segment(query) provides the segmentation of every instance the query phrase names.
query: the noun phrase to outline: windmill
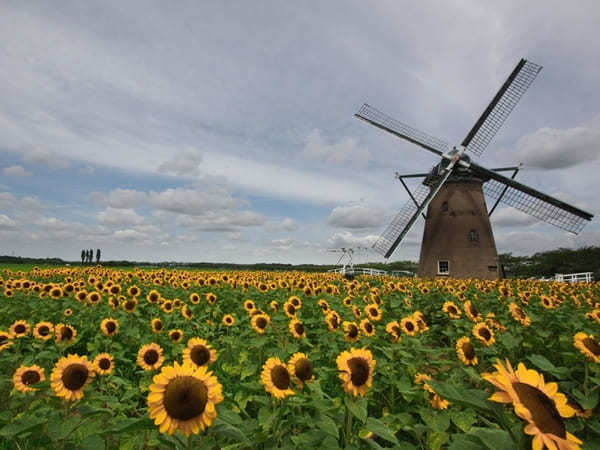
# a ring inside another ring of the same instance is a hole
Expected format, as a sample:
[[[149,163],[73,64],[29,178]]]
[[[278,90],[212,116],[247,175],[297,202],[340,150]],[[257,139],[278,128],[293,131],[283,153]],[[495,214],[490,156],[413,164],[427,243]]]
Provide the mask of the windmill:
[[[410,198],[372,247],[386,258],[389,258],[421,214],[426,219],[421,248],[418,275],[422,277],[450,276],[460,278],[498,279],[503,276],[498,257],[489,217],[500,201],[538,219],[575,234],[580,232],[593,215],[514,180],[520,167],[488,169],[473,162],[470,156],[480,156],[542,68],[533,62],[521,59],[460,145],[452,148],[444,141],[413,128],[388,116],[367,104],[363,105],[355,116],[398,137],[405,139],[441,157],[441,161],[427,173],[396,175],[408,192]],[[404,178],[425,177],[422,183],[413,193],[407,188]],[[496,201],[488,212],[483,192]],[[501,175],[502,171],[513,171],[511,178]]]
[[[355,272],[354,270],[353,255],[356,251],[365,250],[369,250],[364,247],[351,248],[341,247],[343,248],[330,249],[326,250],[329,252],[342,253],[342,254],[335,265],[339,265],[344,259],[344,262],[341,268],[340,273],[345,277],[350,279],[354,277]]]

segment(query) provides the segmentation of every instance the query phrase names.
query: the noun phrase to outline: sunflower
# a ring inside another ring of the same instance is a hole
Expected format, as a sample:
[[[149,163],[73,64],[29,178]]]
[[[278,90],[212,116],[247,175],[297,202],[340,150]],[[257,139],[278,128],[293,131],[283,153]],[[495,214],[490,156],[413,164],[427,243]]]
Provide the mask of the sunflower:
[[[30,334],[30,325],[26,321],[22,320],[16,320],[9,328],[9,332],[12,338],[22,338]]]
[[[267,314],[261,313],[256,314],[252,315],[251,320],[251,326],[256,332],[260,334],[264,334],[267,326],[270,324],[270,318]]]
[[[317,304],[323,313],[324,314],[326,314],[329,310],[330,308],[328,302],[324,299],[320,299],[317,303]]]
[[[230,314],[225,314],[222,319],[222,322],[224,326],[230,327],[234,325],[235,324],[235,320],[233,316]]]
[[[191,320],[194,316],[190,308],[186,305],[184,305],[181,309],[181,313],[183,317],[187,320]]]
[[[55,342],[64,342],[68,343],[73,342],[77,335],[77,330],[70,325],[60,323],[55,325],[54,329],[55,335]]]
[[[133,297],[131,298],[126,300],[122,302],[122,309],[129,313],[133,313],[136,309],[138,305],[138,301],[137,298]]]
[[[75,295],[75,298],[78,302],[82,302],[86,300],[88,294],[87,291],[82,289],[83,290],[79,290]]]
[[[467,300],[469,301],[464,302],[463,307],[465,313],[471,322],[478,322],[482,320],[482,317],[480,313],[471,301]]]
[[[34,327],[33,332],[34,338],[46,341],[52,338],[53,330],[54,332],[54,327],[52,323],[46,321],[42,321],[37,323]]]
[[[361,321],[359,325],[362,332],[365,336],[370,337],[374,336],[376,334],[376,330],[374,325],[370,322],[368,318],[366,318]]]
[[[306,336],[304,324],[300,320],[296,319],[291,319],[288,326],[291,333],[293,337],[298,339],[305,338]]]
[[[584,355],[590,360],[600,365],[600,346],[596,340],[592,335],[587,335],[583,332],[579,332],[574,335],[574,346]]]
[[[109,336],[109,337],[113,336],[117,334],[119,329],[119,323],[116,319],[110,318],[106,318],[104,319],[103,319],[100,325],[100,329],[105,336]]]
[[[352,297],[348,296],[342,300],[342,304],[345,306],[350,307],[352,306]]]
[[[21,365],[15,372],[13,375],[13,384],[16,390],[24,393],[36,391],[39,389],[30,386],[45,380],[44,372],[44,368],[36,365],[30,366],[25,366]]]
[[[205,297],[208,304],[213,305],[215,304],[217,300],[217,296],[213,293],[207,293]]]
[[[493,331],[488,327],[486,323],[480,322],[473,327],[472,332],[473,335],[487,346],[490,346],[495,343],[495,336]]]
[[[110,307],[114,310],[118,309],[120,305],[120,302],[118,298],[116,297],[112,297],[112,296],[108,298],[108,303]]]
[[[88,293],[86,297],[87,302],[88,302],[93,305],[98,304],[102,299],[101,295],[99,292],[93,291],[89,293]]]
[[[302,302],[300,298],[296,296],[292,296],[288,298],[287,302],[292,304],[296,309],[297,310],[301,308],[302,306]]]
[[[360,331],[359,327],[355,322],[345,321],[341,324],[344,331],[344,339],[348,342],[352,343],[357,342],[360,338]]]
[[[48,295],[53,299],[60,299],[64,294],[63,289],[59,286],[54,286],[49,290]]]
[[[190,364],[199,367],[204,366],[214,362],[217,360],[217,351],[210,346],[206,340],[198,338],[192,338],[188,340],[187,345],[183,352],[183,364]]]
[[[540,296],[540,302],[542,306],[546,309],[553,309],[558,305],[555,305],[553,298],[545,295]]]
[[[288,370],[293,380],[298,386],[300,388],[302,388],[305,382],[314,380],[313,369],[312,365],[306,354],[298,352],[293,355],[288,362]]]
[[[153,332],[157,334],[162,332],[163,328],[163,324],[161,319],[159,318],[153,318],[151,321],[151,328]]]
[[[511,302],[508,307],[511,315],[515,321],[519,322],[523,326],[527,327],[527,326],[531,325],[531,320],[519,305],[518,306],[515,302]]]
[[[283,310],[285,314],[288,318],[292,319],[296,317],[297,309],[293,304],[287,301],[286,301],[283,306]]]
[[[443,410],[447,409],[450,404],[451,403],[447,400],[442,398],[439,394],[435,393],[431,396],[430,400],[430,404],[434,409]]]
[[[197,433],[212,425],[217,416],[215,405],[223,401],[222,386],[214,375],[204,367],[196,367],[189,364],[180,365],[176,362],[171,366],[165,366],[153,379],[153,383],[149,387],[150,392],[147,398],[149,416],[159,428],[159,432],[171,434],[178,430],[186,436]]]
[[[340,325],[340,319],[341,321],[340,315],[334,310],[332,310],[326,315],[325,320],[328,327],[329,331],[334,332],[336,332]]]
[[[271,357],[265,362],[261,375],[261,379],[266,391],[276,398],[281,399],[294,394],[294,391],[290,389],[291,380],[291,376],[289,371],[285,364],[277,357]]]
[[[421,311],[417,310],[411,315],[413,319],[416,323],[418,328],[418,332],[423,333],[429,329],[425,320],[425,316],[424,315]]]
[[[459,339],[456,344],[456,351],[459,358],[463,364],[468,365],[472,365],[474,366],[478,364],[478,359],[475,352],[474,348],[469,338],[465,336]]]
[[[95,375],[94,366],[88,361],[87,356],[81,356],[74,354],[69,354],[67,357],[63,357],[57,362],[52,371],[50,379],[51,381],[51,387],[55,395],[63,398],[68,401],[80,400],[83,396],[83,390]]]
[[[159,292],[155,290],[152,290],[147,294],[146,299],[149,303],[158,303],[158,301],[161,297],[160,293]]]
[[[404,333],[410,336],[415,336],[419,330],[418,324],[416,322],[412,317],[405,317],[401,319],[400,323],[400,327],[403,333]]]
[[[255,308],[255,304],[252,299],[248,299],[243,302],[243,306],[245,310],[249,313],[251,313]]]
[[[401,340],[401,333],[402,331],[400,325],[397,321],[394,320],[386,324],[386,326],[385,330],[390,336],[390,338],[393,343],[397,342]]]
[[[137,297],[139,296],[141,291],[140,290],[136,285],[131,285],[127,290],[127,294],[131,297]],[[112,289],[111,292],[112,294]]]
[[[454,302],[450,301],[446,301],[442,306],[442,310],[452,319],[459,319],[462,313],[460,309]]]
[[[113,371],[114,367],[114,360],[113,356],[108,353],[102,353],[97,355],[93,362],[94,369],[98,374],[103,375],[108,375]]]
[[[173,329],[168,332],[168,333],[169,338],[175,343],[177,343],[181,341],[183,337],[184,333],[183,330],[179,329]]]
[[[365,307],[365,312],[369,319],[373,321],[380,321],[382,318],[382,314],[380,309],[378,305],[374,303],[370,304]]]
[[[200,297],[198,293],[197,293],[194,292],[189,295],[189,299],[192,304],[199,304],[200,300]]]
[[[0,331],[0,352],[11,346],[13,343],[11,335],[11,333],[4,331]]]
[[[145,371],[149,371],[157,369],[162,365],[164,361],[163,350],[157,343],[151,343],[141,347],[138,352],[137,358],[137,362],[139,366],[143,368]]]
[[[482,377],[499,389],[489,399],[496,402],[505,403],[512,403],[516,415],[528,423],[524,427],[525,433],[533,436],[532,449],[542,449],[545,445],[549,448],[570,449],[578,449],[582,441],[566,431],[565,425],[562,418],[572,417],[576,412],[568,403],[566,396],[558,391],[558,386],[555,382],[545,383],[543,375],[532,369],[527,369],[523,363],[519,363],[516,372],[513,368],[507,358],[505,367],[499,359],[494,366],[498,370],[493,373],[483,373]]]
[[[348,393],[354,396],[364,396],[367,390],[372,384],[373,374],[376,362],[373,358],[372,353],[367,349],[357,349],[351,348],[351,351],[344,351],[337,357],[336,362],[339,373],[339,377],[342,382],[344,390]]]

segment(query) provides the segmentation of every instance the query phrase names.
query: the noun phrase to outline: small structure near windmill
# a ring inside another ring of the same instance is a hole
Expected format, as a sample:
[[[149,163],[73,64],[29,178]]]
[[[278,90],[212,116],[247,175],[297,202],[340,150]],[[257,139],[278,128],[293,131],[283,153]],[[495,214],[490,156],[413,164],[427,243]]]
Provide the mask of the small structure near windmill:
[[[428,173],[397,175],[408,193],[410,198],[372,247],[386,258],[390,257],[418,218],[423,215],[425,223],[420,255],[418,277],[450,276],[464,278],[499,279],[503,276],[489,218],[500,201],[534,217],[575,234],[580,232],[593,215],[514,180],[520,167],[505,167],[490,170],[473,162],[470,156],[480,156],[540,71],[542,67],[522,58],[460,145],[452,148],[444,141],[413,128],[390,117],[367,104],[363,105],[355,116],[398,137],[405,139],[441,157],[441,161]],[[404,178],[424,177],[423,183],[413,193],[407,188]],[[483,192],[496,201],[488,211]],[[501,175],[502,171],[513,171],[511,178]]]

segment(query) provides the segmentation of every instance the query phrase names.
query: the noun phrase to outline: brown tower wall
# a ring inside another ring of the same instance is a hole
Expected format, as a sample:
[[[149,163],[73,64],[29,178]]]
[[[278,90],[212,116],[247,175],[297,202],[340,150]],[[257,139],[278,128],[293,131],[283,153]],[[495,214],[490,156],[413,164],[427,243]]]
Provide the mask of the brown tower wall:
[[[483,193],[481,180],[466,180],[454,181],[450,179],[441,189],[429,205],[421,247],[418,276],[429,278],[439,277],[497,279],[502,277],[498,256]],[[439,261],[448,261],[448,274],[439,274]]]

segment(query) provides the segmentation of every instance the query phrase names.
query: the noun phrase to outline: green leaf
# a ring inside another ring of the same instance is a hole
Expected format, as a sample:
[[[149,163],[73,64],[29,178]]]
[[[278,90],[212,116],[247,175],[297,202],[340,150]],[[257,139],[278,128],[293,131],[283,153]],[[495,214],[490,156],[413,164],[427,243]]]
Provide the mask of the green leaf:
[[[450,424],[450,417],[446,412],[442,411],[435,411],[427,409],[422,409],[420,412],[421,417],[425,423],[432,431],[437,433],[441,433],[445,432],[448,428]]]
[[[152,420],[147,417],[143,417],[141,418],[131,418],[119,419],[120,424],[117,426],[109,429],[102,432],[103,435],[110,434],[119,434],[128,432],[137,431],[156,428]]]
[[[91,435],[86,437],[81,443],[81,447],[79,447],[83,450],[105,450],[105,440],[101,436],[96,434],[97,435]]]
[[[46,420],[41,418],[29,419],[31,418],[23,418],[25,419],[20,419],[5,426],[0,429],[0,436],[7,438],[11,438],[16,437],[24,433],[32,430],[39,426],[43,425]]]
[[[477,437],[485,447],[491,450],[513,450],[518,447],[518,444],[514,442],[510,434],[506,431],[498,429],[474,427],[467,434]]]
[[[427,444],[427,448],[433,450],[439,450],[449,439],[448,433],[442,432],[433,432],[428,435]]]
[[[343,398],[346,406],[353,416],[360,420],[363,424],[367,421],[367,398],[354,399],[347,396]]]
[[[597,406],[599,399],[598,395],[598,391],[594,392],[590,392],[588,396],[575,389],[572,393],[575,398],[580,405],[584,409],[593,409]]]
[[[331,417],[325,415],[321,415],[321,419],[316,422],[317,427],[324,432],[329,435],[337,439],[339,438],[339,433],[337,425]]]
[[[368,417],[366,423],[366,428],[381,438],[394,444],[399,443],[394,433],[381,421],[372,417]]]
[[[451,411],[450,416],[452,421],[461,431],[466,432],[470,429],[475,422],[477,422],[477,418],[474,412],[466,410],[468,411]]]
[[[447,383],[436,381],[428,381],[428,383],[435,391],[437,393],[445,399],[456,405],[470,407],[482,412],[493,413],[492,406],[488,400],[489,394],[483,390],[469,389],[463,388]]]
[[[248,442],[248,437],[237,427],[226,422],[219,417],[218,416],[214,423],[212,428],[216,436],[222,435],[237,442],[241,442],[245,443]]]
[[[566,377],[569,373],[569,369],[562,367],[557,367],[545,357],[541,355],[535,354],[527,357],[528,360],[538,368],[545,372],[557,377],[557,378],[561,378]]]
[[[448,450],[482,450],[487,448],[479,439],[474,436],[464,435],[457,434],[453,436],[452,441],[448,447]]]
[[[245,364],[241,372],[240,379],[243,380],[246,378],[255,374],[257,369],[257,366],[252,364]]]

